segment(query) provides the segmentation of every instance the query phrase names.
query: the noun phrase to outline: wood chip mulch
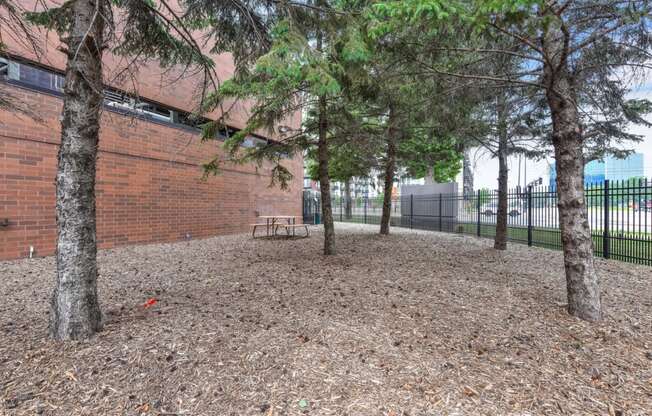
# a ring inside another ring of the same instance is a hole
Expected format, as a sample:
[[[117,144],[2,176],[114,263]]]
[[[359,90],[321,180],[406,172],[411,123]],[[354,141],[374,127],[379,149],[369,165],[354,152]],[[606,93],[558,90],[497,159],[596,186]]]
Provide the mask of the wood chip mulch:
[[[100,252],[100,294],[106,329],[88,342],[57,343],[47,339],[47,305],[53,282],[54,258],[0,262],[0,415],[6,415],[334,415],[364,416],[505,415],[652,415],[652,268],[596,259],[603,285],[604,321],[593,325],[567,315],[561,252],[510,244],[507,252],[494,252],[490,240],[455,235],[394,229],[389,237],[376,236],[377,227],[339,224],[337,228],[337,256],[321,256],[322,238],[317,228],[311,238],[296,240],[254,240],[244,235],[168,244],[129,247]]]

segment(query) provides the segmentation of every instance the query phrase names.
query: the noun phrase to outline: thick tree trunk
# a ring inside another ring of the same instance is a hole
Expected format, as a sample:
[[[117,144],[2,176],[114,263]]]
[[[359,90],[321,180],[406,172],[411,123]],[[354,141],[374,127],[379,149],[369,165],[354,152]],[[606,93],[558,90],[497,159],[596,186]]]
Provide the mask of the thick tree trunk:
[[[101,315],[97,292],[95,180],[100,112],[102,101],[102,84],[103,18],[108,10],[102,0],[79,0],[73,3],[73,23],[69,38],[65,39],[68,57],[64,93],[61,144],[58,155],[58,166],[56,178],[56,218],[57,222],[56,285],[52,296],[49,328],[51,337],[60,340],[88,338],[101,329]]]
[[[351,185],[351,179],[347,179],[345,182],[345,218],[347,219],[351,219],[352,217],[352,206]]]
[[[557,186],[558,206],[567,285],[568,309],[570,314],[586,320],[594,321],[602,319],[601,301],[598,277],[594,267],[592,238],[586,210],[584,192],[584,166],[580,128],[576,110],[568,102],[562,110],[553,112],[553,139],[557,169]]]
[[[500,101],[497,107],[497,126],[499,146],[498,147],[499,172],[498,181],[498,205],[496,223],[496,230],[494,242],[494,249],[499,250],[506,250],[507,246],[507,217],[508,203],[507,199],[508,185],[507,150],[508,142],[508,134],[506,126],[506,110],[504,101]]]
[[[473,195],[473,183],[474,179],[471,164],[469,150],[465,149],[463,153],[463,191],[464,199],[468,199],[469,197]]]
[[[390,107],[388,120],[387,141],[387,149],[385,165],[384,180],[384,189],[383,204],[380,228],[380,235],[388,235],[389,233],[391,214],[391,202],[393,186],[393,182],[395,174],[396,164],[396,131],[394,110]]]
[[[557,169],[557,185],[558,207],[567,287],[568,313],[585,320],[594,321],[602,319],[602,312],[599,280],[594,266],[593,253],[593,243],[587,216],[584,193],[584,166],[582,130],[578,110],[573,76],[568,70],[569,43],[564,41],[566,35],[562,29],[561,22],[553,16],[550,26],[544,36],[543,47],[546,54],[553,58],[544,64],[544,83],[547,87],[546,96],[551,113],[553,128],[552,138]]]
[[[335,239],[330,190],[329,163],[329,156],[327,138],[327,121],[325,113],[326,109],[325,98],[319,98],[319,126],[318,149],[318,168],[321,196],[322,211],[324,231],[324,255],[330,255],[335,254]]]

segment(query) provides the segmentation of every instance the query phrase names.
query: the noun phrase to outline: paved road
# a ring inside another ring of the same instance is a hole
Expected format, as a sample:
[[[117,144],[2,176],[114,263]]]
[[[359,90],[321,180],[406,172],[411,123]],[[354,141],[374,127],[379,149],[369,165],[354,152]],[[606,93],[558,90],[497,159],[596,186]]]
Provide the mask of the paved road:
[[[652,212],[635,211],[630,209],[614,209],[610,211],[609,219],[609,224],[611,232],[643,232],[652,233]],[[532,223],[535,228],[557,228],[559,225],[558,213],[557,209],[551,208],[532,208]],[[604,229],[604,212],[602,207],[590,207],[588,214],[589,222],[593,230],[600,230]],[[520,225],[527,226],[527,215],[523,214],[515,217],[508,217],[508,224],[516,226]],[[495,224],[496,220],[496,215],[481,215],[481,223],[486,224]]]

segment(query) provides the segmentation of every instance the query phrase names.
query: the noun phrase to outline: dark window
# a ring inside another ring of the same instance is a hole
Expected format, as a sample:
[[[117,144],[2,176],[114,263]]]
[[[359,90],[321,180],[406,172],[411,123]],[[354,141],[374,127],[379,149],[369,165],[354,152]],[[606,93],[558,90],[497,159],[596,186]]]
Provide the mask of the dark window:
[[[137,114],[149,119],[167,122],[173,122],[173,116],[174,111],[168,108],[160,106],[156,104],[135,98],[117,90],[111,89],[105,89],[103,92],[105,105],[115,109]]]
[[[158,120],[171,122],[172,120],[171,114],[172,110],[162,107],[152,103],[144,102],[140,102],[135,105],[135,111],[140,113],[144,115],[149,118],[152,118]]]
[[[200,128],[204,124],[211,121],[206,118],[197,116],[189,112],[179,111],[150,101],[144,100],[115,89],[108,88],[103,91],[105,105],[120,112],[135,114],[147,119],[194,128]],[[0,80],[9,80],[29,87],[33,87],[39,90],[61,93],[63,89],[65,78],[58,73],[32,65],[21,63],[0,57]],[[246,138],[242,145],[244,147],[251,147],[262,146],[269,143],[266,139],[251,135]],[[216,137],[223,140],[235,134],[238,130],[231,127],[225,127],[219,131]]]
[[[0,79],[5,79],[8,77],[9,69],[9,62],[5,59],[4,58],[0,58]]]
[[[64,77],[56,73],[28,65],[12,62],[12,66],[9,71],[9,78],[13,80],[18,81],[27,85],[41,89],[50,91],[63,92]]]
[[[209,120],[199,117],[193,117],[192,114],[183,112],[177,112],[176,117],[179,124],[187,125],[188,126],[200,128],[199,127],[203,124],[209,121]]]

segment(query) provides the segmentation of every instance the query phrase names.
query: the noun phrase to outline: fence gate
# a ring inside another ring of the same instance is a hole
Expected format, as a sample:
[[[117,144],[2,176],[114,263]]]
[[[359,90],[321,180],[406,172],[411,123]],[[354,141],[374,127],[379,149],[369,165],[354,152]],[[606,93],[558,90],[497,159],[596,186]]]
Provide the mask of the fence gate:
[[[306,224],[315,224],[321,222],[321,195],[317,192],[308,190],[304,190],[303,195],[303,222]]]

